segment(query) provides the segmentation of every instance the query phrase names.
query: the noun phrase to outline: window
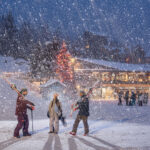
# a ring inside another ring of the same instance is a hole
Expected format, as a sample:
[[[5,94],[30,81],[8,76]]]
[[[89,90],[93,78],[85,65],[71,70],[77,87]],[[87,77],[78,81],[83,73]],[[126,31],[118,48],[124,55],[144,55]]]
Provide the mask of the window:
[[[123,81],[128,81],[128,77],[127,73],[119,73],[118,78],[118,80]]]
[[[111,80],[110,75],[109,73],[103,73],[102,76],[102,81],[110,81]]]
[[[148,77],[148,81],[150,81],[150,74]]]
[[[129,80],[130,82],[134,82],[136,79],[136,75],[133,73],[129,73]]]

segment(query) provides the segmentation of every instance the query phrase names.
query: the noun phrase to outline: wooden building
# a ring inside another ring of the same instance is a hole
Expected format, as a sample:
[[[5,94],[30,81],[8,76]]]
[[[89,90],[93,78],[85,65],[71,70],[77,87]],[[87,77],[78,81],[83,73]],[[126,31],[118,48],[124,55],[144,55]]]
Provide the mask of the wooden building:
[[[65,95],[65,93],[66,85],[62,83],[58,80],[54,79],[50,79],[50,80],[46,82],[47,83],[41,85],[40,87],[40,91],[44,100],[49,100],[53,99],[53,95],[56,93],[60,94],[59,95],[59,96],[64,97]]]
[[[129,64],[116,62],[112,62],[101,60],[78,58],[76,58],[76,62],[74,66],[74,76],[75,74],[76,88],[79,90],[83,90],[81,89],[88,90],[95,82],[99,81],[99,88],[98,88],[94,90],[92,95],[92,99],[97,100],[114,100],[118,98],[118,94],[117,94],[120,90],[125,93],[127,90],[136,92],[148,93],[150,98],[150,64]]]

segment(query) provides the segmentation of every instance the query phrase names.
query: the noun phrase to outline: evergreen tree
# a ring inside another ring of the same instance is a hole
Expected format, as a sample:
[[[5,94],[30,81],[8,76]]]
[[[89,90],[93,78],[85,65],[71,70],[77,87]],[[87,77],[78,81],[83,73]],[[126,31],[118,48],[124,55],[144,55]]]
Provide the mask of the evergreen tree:
[[[58,52],[59,46],[59,45],[56,41],[51,43],[50,43],[47,45],[42,46],[42,44],[40,43],[37,44],[34,49],[30,59],[30,66],[31,72],[33,77],[39,77],[39,78],[43,77],[50,78],[51,76],[55,76],[56,68],[57,65],[56,60],[56,56]]]
[[[1,20],[0,29],[1,27],[0,32],[0,46],[1,44],[0,49],[1,47],[0,52],[3,55],[15,55],[15,54],[17,51],[17,41],[15,37],[16,37],[17,30],[13,16],[11,12],[10,11],[7,15],[3,16],[2,16],[0,20]]]
[[[56,71],[56,73],[57,73],[59,77],[62,82],[72,82],[73,80],[73,70],[71,64],[72,66],[71,60],[71,56],[67,50],[65,42],[64,41],[61,49],[58,55],[57,56],[57,63],[58,67]]]

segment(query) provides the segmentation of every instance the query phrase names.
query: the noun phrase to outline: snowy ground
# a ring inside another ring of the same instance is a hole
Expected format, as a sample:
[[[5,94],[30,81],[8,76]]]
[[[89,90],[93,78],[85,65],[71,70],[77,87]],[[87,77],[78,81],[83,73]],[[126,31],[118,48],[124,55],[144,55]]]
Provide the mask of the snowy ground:
[[[24,137],[20,140],[11,139],[16,122],[14,121],[0,121],[0,134],[1,132],[0,141],[0,150],[21,150],[19,149],[25,150],[29,149],[38,150],[84,150],[103,150],[107,149],[124,150],[128,150],[132,149],[139,150],[150,150],[150,141],[149,143],[150,135],[150,125],[146,125],[134,123],[128,123],[126,120],[122,121],[114,121],[96,120],[98,121],[93,120],[89,120],[90,132],[89,136],[85,137],[83,135],[83,126],[81,122],[80,124],[77,136],[72,136],[67,133],[72,130],[73,119],[67,119],[68,125],[65,129],[60,122],[60,131],[58,135],[49,135],[48,133],[49,129],[48,125],[50,120],[46,119],[47,120],[35,120],[34,125],[35,134],[31,137],[28,138]]]
[[[22,137],[21,140],[15,140],[12,138],[13,132],[17,122],[10,119],[9,120],[5,119],[5,121],[0,121],[0,150],[20,150],[20,148],[23,150],[31,149],[36,150],[87,150],[103,150],[107,149],[107,150],[111,149],[118,150],[150,150],[150,141],[149,143],[150,135],[150,116],[149,118],[150,110],[150,105],[141,107],[137,106],[132,107],[122,106],[118,106],[117,102],[107,101],[109,102],[99,102],[90,102],[90,114],[89,122],[90,132],[89,136],[85,137],[83,135],[84,131],[83,130],[83,125],[81,121],[77,136],[72,136],[68,134],[70,130],[71,131],[74,119],[77,112],[74,114],[73,118],[67,117],[67,127],[63,127],[60,121],[60,131],[58,135],[48,135],[49,127],[49,119],[36,119],[34,122],[34,128],[35,134],[31,137],[28,138]],[[34,115],[35,118],[37,114],[41,117],[46,118],[45,114],[47,110],[46,104],[49,104],[43,102],[43,107],[45,108],[45,112],[41,111],[40,115],[40,109],[43,110],[42,107],[38,107]],[[64,112],[68,108],[69,111],[69,104],[65,103],[67,104],[63,104]],[[5,111],[4,116],[7,115],[7,111]],[[32,125],[30,121],[30,132]],[[9,108],[10,110],[13,108]],[[30,118],[30,112],[29,115]]]

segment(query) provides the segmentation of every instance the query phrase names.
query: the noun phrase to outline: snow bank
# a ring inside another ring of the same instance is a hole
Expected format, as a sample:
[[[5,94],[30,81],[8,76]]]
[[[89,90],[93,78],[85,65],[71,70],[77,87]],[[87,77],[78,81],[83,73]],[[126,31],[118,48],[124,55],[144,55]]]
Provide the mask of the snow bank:
[[[0,56],[0,72],[28,72],[29,70],[29,64],[28,66],[27,61],[23,60],[24,59],[19,59],[15,60],[11,57],[6,57]]]

